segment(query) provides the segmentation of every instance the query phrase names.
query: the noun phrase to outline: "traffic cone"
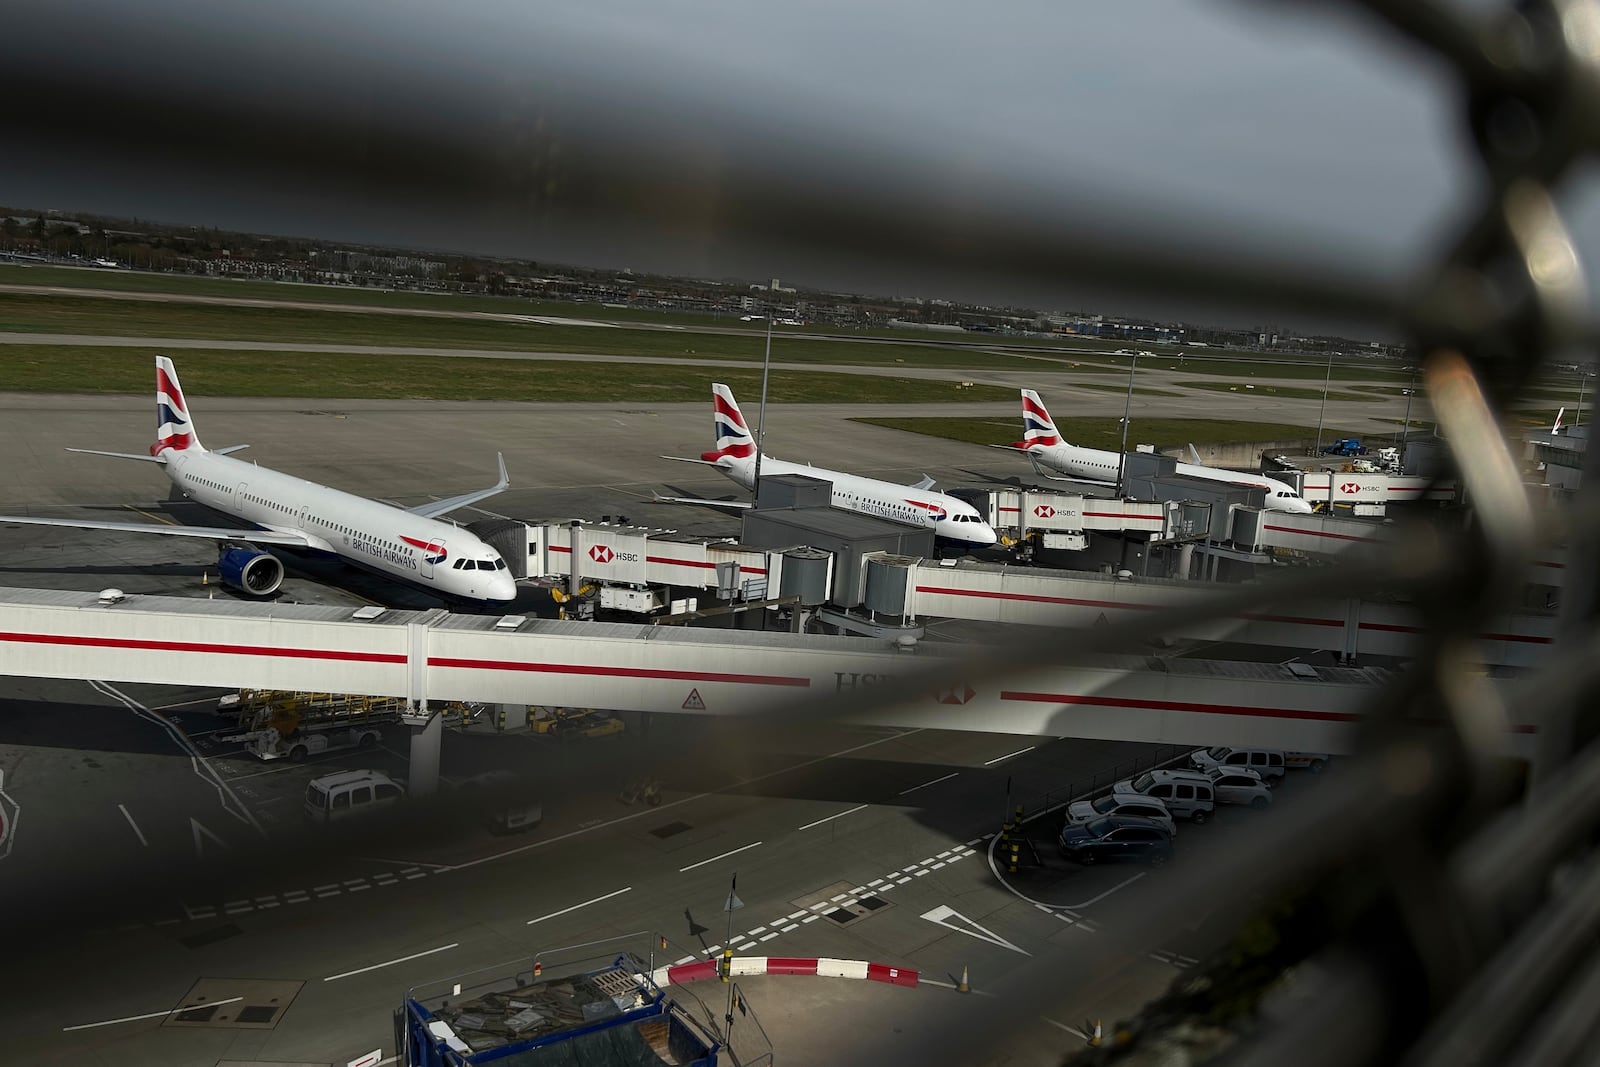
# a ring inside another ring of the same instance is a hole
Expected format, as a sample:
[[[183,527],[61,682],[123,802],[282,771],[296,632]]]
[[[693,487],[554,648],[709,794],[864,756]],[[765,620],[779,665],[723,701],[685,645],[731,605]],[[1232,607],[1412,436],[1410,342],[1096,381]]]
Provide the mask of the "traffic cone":
[[[1093,1027],[1092,1034],[1088,1041],[1089,1047],[1100,1047],[1103,1042],[1103,1037],[1101,1024],[1099,1020],[1096,1020]]]
[[[964,964],[960,981],[957,986],[957,991],[961,993],[970,993],[971,989],[969,981],[968,969]]]

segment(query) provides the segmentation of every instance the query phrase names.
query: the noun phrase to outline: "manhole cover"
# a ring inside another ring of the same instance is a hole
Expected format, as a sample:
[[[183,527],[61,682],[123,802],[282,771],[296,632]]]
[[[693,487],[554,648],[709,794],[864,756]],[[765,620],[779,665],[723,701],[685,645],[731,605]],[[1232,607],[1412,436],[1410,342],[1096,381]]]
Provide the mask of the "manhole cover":
[[[651,830],[651,834],[661,839],[665,839],[692,829],[692,825],[682,822],[674,822]]]
[[[894,906],[890,902],[873,895],[856,896],[853,889],[860,888],[849,882],[838,882],[791,901],[794,905],[825,917],[840,926],[849,925],[868,917],[878,910]]]
[[[176,1010],[161,1024],[165,1027],[188,1027],[268,1030],[276,1026],[303,986],[301,981],[259,980],[220,978],[202,978],[193,985]]]

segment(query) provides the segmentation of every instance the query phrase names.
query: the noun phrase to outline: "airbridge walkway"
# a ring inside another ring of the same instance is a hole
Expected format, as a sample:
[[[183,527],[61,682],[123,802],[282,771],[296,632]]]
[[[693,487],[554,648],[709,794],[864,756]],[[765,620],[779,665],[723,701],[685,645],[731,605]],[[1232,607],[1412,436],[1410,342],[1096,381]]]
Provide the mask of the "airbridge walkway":
[[[210,686],[333,691],[403,697],[413,703],[449,700],[598,707],[645,712],[732,715],[816,704],[831,695],[871,689],[884,700],[854,719],[884,725],[1198,745],[1225,743],[1335,753],[1349,751],[1366,703],[1393,674],[1379,668],[1334,668],[1128,656],[1099,656],[1070,667],[1043,666],[1000,679],[962,678],[957,665],[971,647],[922,643],[912,652],[867,639],[766,632],[552,621],[389,610],[361,619],[346,608],[133,596],[110,606],[83,592],[0,588],[0,675]],[[439,725],[436,717],[413,736],[413,782],[428,792],[437,773]],[[1507,753],[1531,757],[1532,727],[1522,722],[1505,733]],[[936,691],[916,674],[950,662],[949,683]]]

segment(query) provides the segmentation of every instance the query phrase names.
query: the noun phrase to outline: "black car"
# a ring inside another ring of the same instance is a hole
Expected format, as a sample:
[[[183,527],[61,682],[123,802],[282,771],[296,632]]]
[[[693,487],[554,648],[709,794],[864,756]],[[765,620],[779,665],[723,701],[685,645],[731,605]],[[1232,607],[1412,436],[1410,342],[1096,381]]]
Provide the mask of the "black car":
[[[1107,861],[1129,860],[1159,865],[1165,862],[1172,854],[1172,837],[1157,822],[1140,817],[1111,815],[1084,823],[1066,825],[1059,836],[1063,855],[1069,860],[1084,865]]]

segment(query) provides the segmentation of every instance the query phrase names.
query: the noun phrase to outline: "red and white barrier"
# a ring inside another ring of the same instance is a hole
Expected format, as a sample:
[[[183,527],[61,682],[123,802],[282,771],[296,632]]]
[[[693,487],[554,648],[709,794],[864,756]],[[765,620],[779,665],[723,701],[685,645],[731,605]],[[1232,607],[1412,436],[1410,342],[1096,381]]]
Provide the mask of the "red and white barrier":
[[[730,962],[730,973],[735,976],[774,975],[809,975],[874,981],[915,988],[919,983],[919,974],[916,970],[863,961],[817,958],[734,956]],[[652,974],[653,982],[661,987],[717,978],[718,959],[713,959],[657,968]]]

